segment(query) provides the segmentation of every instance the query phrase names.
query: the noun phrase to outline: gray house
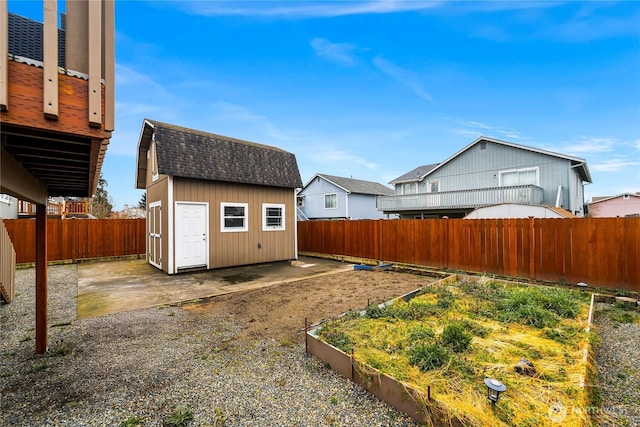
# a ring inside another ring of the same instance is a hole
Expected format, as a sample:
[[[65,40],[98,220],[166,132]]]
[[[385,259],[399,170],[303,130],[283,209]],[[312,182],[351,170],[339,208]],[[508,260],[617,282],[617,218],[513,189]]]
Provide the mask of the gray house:
[[[386,214],[398,214],[403,218],[439,218],[443,217],[458,218],[463,217],[476,208],[504,203],[514,203],[526,205],[548,205],[562,208],[580,217],[584,215],[584,182],[591,183],[592,179],[586,161],[576,157],[485,137],[480,137],[441,163],[421,166],[391,181],[395,188],[395,195],[377,198],[377,209]]]
[[[298,194],[297,198],[298,210],[298,218],[303,219],[379,219],[387,217],[376,208],[376,196],[389,196],[393,194],[393,190],[379,183],[368,181],[322,174],[317,173],[309,180]]]

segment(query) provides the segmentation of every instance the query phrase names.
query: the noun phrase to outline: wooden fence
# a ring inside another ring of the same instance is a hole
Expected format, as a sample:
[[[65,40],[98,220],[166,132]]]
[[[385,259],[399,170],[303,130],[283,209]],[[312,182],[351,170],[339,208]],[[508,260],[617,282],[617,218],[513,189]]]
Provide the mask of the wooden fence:
[[[640,218],[580,218],[576,219],[503,219],[481,220],[448,219],[434,220],[371,220],[349,221],[307,221],[298,223],[299,250],[437,267],[507,276],[574,283],[583,282],[593,286],[640,291]]]
[[[144,254],[146,250],[146,219],[47,219],[47,257],[48,261],[61,260],[70,260],[74,262],[79,259]],[[4,219],[4,223],[15,248],[17,263],[35,262],[35,219],[20,219],[8,220]]]
[[[10,303],[15,296],[15,274],[16,254],[9,236],[4,225],[0,221],[0,295],[5,302]]]

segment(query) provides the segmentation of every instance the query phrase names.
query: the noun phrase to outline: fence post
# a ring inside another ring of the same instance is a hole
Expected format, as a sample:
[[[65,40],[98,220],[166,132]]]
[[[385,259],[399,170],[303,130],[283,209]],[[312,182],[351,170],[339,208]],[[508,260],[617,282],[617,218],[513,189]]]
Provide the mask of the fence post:
[[[530,250],[529,261],[529,275],[531,279],[535,279],[535,237],[534,220],[534,216],[529,216],[529,225],[530,245],[529,252]]]

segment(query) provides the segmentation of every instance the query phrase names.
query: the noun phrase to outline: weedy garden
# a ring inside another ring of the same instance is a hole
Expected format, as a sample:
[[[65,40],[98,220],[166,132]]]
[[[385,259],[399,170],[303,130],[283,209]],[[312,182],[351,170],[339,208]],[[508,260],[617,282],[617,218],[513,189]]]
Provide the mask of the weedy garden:
[[[406,394],[416,400],[427,415],[426,423],[473,426],[501,425],[512,426],[591,425],[587,409],[590,404],[589,374],[592,364],[589,352],[590,335],[588,328],[591,295],[568,289],[525,285],[482,279],[460,279],[454,276],[421,289],[412,295],[382,304],[369,306],[365,312],[352,312],[322,325],[317,331],[318,338],[352,357],[352,363],[361,378],[377,374],[386,374],[411,391]],[[488,389],[483,381],[491,377],[507,386],[494,406],[487,398]]]

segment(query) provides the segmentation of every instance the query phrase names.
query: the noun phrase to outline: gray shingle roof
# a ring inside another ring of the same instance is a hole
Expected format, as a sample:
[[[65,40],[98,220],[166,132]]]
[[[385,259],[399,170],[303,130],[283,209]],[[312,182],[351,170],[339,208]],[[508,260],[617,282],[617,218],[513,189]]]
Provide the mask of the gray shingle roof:
[[[322,174],[317,174],[317,176],[321,176],[352,193],[362,194],[381,195],[389,196],[393,194],[393,190],[379,183],[375,182],[355,179]]]
[[[415,181],[419,179],[439,165],[437,164],[426,165],[420,166],[406,173],[395,179],[390,182],[392,184],[403,182]]]
[[[43,24],[38,22],[9,12],[8,17],[9,38],[8,43],[8,50],[10,54],[23,57],[42,62],[43,60]],[[65,69],[65,31],[58,28],[58,65]]]
[[[278,148],[177,126],[151,120],[145,120],[154,127],[159,174],[198,179],[289,188],[301,188],[302,183],[295,155]]]

